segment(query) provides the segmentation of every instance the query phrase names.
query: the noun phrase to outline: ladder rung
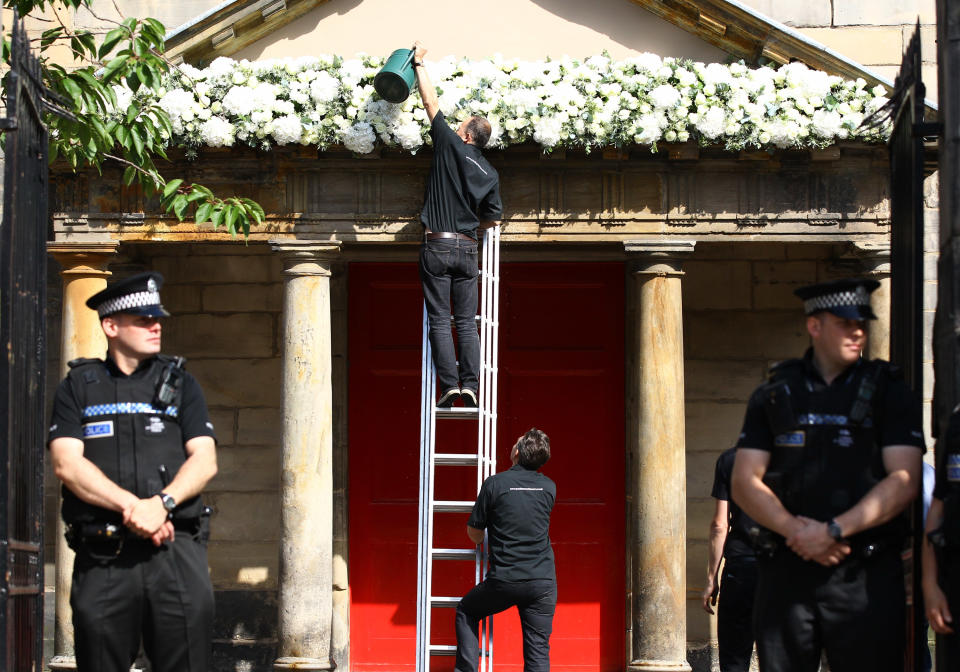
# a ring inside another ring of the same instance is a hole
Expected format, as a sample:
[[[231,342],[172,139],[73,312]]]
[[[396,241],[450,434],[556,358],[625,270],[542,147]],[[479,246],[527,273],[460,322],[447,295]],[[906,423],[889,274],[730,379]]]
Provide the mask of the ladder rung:
[[[434,457],[435,464],[439,465],[458,466],[475,466],[479,463],[477,454],[437,453]]]
[[[460,549],[436,548],[432,550],[433,558],[437,560],[467,560],[472,561],[476,559],[476,549]]]
[[[452,407],[448,408],[436,408],[436,419],[477,419],[479,416],[479,409],[475,407]]]
[[[456,655],[457,647],[454,645],[436,645],[432,644],[428,646],[430,655],[439,656],[452,656]]]
[[[434,504],[434,511],[441,513],[469,513],[473,510],[474,502],[472,501],[456,501],[447,500],[443,501],[436,501]]]
[[[462,599],[458,597],[443,597],[431,596],[430,601],[432,607],[447,608],[456,608]]]

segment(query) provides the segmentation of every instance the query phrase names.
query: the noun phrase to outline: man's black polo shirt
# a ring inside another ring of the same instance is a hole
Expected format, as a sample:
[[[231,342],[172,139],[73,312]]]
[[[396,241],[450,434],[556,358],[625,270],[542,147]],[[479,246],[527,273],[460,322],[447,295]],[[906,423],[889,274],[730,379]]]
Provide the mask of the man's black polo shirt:
[[[555,579],[554,556],[549,537],[550,516],[556,497],[556,486],[552,480],[539,472],[516,465],[507,471],[495,474],[484,481],[468,522],[472,528],[488,530],[490,563],[489,577],[505,581],[517,581],[539,579]]]
[[[443,113],[438,111],[433,120],[430,131],[434,154],[426,187],[425,199],[421,212],[421,220],[425,228],[431,231],[461,233],[477,238],[476,230],[480,221],[495,221],[500,219],[502,214],[498,174],[475,145],[467,144],[447,125]]]
[[[730,529],[726,538],[723,554],[726,559],[754,559],[754,552],[748,529],[755,524],[740,508],[732,499],[731,494],[732,472],[736,454],[736,448],[730,448],[723,452],[717,460],[715,468],[715,476],[711,494],[714,499],[728,502],[728,524]]]

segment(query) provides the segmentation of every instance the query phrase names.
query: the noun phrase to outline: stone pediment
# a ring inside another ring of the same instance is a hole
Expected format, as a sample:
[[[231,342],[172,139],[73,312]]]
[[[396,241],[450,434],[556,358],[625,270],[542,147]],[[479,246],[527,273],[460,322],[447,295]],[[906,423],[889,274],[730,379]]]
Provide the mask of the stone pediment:
[[[464,21],[469,4],[458,0],[440,3],[432,16],[406,15],[393,0],[233,0],[224,2],[167,34],[168,55],[201,66],[220,56],[251,59],[307,55],[322,52],[351,56],[357,52],[386,53],[418,38],[430,41],[433,54],[479,57],[497,53],[525,60],[560,55],[585,56],[607,50],[616,58],[645,51],[703,61],[723,61],[732,56],[751,65],[766,62],[776,65],[798,60],[813,68],[852,79],[862,77],[872,84],[891,85],[887,79],[735,0],[599,0],[589,3],[566,0],[492,0],[484,5],[489,17]]]

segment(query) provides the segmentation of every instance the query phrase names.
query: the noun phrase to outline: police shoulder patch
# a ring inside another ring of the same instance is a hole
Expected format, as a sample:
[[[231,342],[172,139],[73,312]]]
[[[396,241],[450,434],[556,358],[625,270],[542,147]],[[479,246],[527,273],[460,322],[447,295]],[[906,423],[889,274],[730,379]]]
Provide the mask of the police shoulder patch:
[[[803,447],[805,444],[805,431],[796,431],[783,434],[777,435],[774,440],[775,447]]]
[[[948,482],[960,482],[960,454],[949,454],[946,457],[947,461],[946,468]]]
[[[103,421],[88,423],[83,425],[83,434],[84,438],[101,438],[112,437],[114,434],[114,427],[112,419],[111,420]]]

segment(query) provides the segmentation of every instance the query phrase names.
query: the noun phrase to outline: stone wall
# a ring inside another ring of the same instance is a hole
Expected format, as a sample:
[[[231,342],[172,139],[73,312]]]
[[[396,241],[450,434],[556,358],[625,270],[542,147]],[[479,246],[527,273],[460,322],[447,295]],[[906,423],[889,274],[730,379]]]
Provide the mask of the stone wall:
[[[809,343],[799,302],[791,293],[799,286],[856,272],[854,260],[846,259],[844,245],[760,243],[745,245],[699,243],[692,258],[684,263],[683,277],[687,472],[687,579],[689,659],[695,670],[707,670],[716,659],[716,621],[702,610],[700,596],[703,588],[707,563],[709,526],[715,503],[710,495],[716,459],[723,450],[735,444],[741,427],[746,401],[753,389],[762,382],[771,363],[802,354]]]
[[[918,20],[921,25],[922,52],[924,65],[922,75],[927,87],[927,95],[930,100],[937,101],[936,45],[936,9],[934,0],[812,0],[802,3],[789,3],[776,0],[745,0],[745,4],[768,16],[797,29],[803,34],[850,59],[856,61],[892,81],[899,69],[902,54],[914,31]]]

